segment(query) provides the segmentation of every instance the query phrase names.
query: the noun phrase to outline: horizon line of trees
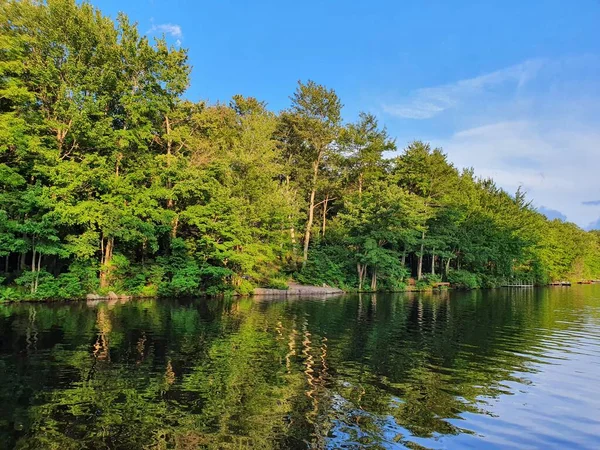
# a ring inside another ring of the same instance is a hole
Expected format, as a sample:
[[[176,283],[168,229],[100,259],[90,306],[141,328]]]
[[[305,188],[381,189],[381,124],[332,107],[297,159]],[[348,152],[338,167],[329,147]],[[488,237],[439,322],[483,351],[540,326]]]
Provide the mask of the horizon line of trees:
[[[395,157],[385,157],[399,149],[373,114],[361,113],[355,122],[343,122],[342,104],[335,91],[312,81],[298,83],[289,107],[277,114],[256,98],[235,95],[229,104],[188,101],[183,95],[190,83],[186,49],[169,46],[164,37],[151,42],[121,13],[114,22],[88,3],[71,0],[24,1],[2,0],[0,4],[0,273],[0,298],[30,297],[35,298],[77,297],[89,292],[117,291],[140,295],[187,295],[231,292],[250,293],[255,285],[282,287],[288,279],[361,290],[402,289],[412,276],[423,286],[445,279],[464,287],[493,286],[511,279],[543,284],[551,280],[600,278],[600,231],[585,232],[574,224],[548,219],[533,208],[521,189],[511,196],[490,179],[477,178],[472,169],[457,170],[442,151],[416,140]]]

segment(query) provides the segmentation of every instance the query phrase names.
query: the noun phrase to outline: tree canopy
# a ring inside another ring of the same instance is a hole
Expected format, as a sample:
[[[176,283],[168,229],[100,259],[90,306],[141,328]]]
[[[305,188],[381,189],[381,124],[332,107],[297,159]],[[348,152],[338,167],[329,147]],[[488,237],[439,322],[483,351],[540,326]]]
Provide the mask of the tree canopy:
[[[433,149],[425,142],[414,142],[400,150],[372,113],[360,113],[355,123],[343,121],[343,104],[334,90],[312,81],[299,82],[287,110],[273,113],[261,100],[236,94],[229,104],[188,101],[184,96],[190,73],[186,49],[170,46],[164,37],[150,41],[122,14],[114,22],[88,3],[73,0],[21,1],[0,1],[0,244],[1,298],[43,298],[78,297],[88,293],[113,291],[138,295],[185,295],[251,292],[254,286],[282,287],[289,279],[352,289],[402,289],[410,276],[425,284],[445,280],[468,287],[493,286],[512,279],[542,284],[553,280],[600,278],[600,235],[558,220],[550,221],[532,207],[521,190],[509,194],[489,180],[453,166],[441,149]]]

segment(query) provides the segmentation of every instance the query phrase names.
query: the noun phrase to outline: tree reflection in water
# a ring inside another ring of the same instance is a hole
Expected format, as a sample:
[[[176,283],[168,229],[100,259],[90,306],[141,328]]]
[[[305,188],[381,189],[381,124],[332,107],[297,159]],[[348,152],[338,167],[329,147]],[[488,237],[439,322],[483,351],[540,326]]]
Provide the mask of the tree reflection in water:
[[[0,310],[1,353],[0,366],[0,440],[13,448],[155,448],[334,448],[340,445],[391,448],[397,445],[426,446],[440,437],[471,433],[462,417],[469,414],[492,414],[485,401],[511,391],[507,383],[528,383],[527,373],[540,369],[551,346],[561,346],[552,336],[598,319],[598,310],[586,296],[554,290],[529,290],[391,295],[351,295],[338,298],[260,301],[251,299],[178,301],[150,300],[108,303],[3,306]]]

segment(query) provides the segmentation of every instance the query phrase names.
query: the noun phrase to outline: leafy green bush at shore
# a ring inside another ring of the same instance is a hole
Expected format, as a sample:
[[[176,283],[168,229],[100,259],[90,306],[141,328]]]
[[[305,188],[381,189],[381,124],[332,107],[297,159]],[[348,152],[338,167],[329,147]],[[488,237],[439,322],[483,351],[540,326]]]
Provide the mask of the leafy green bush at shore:
[[[343,289],[354,287],[357,285],[355,272],[354,268],[350,266],[351,262],[351,254],[344,247],[334,245],[330,246],[321,246],[314,249],[311,253],[306,265],[299,271],[294,273],[294,277],[298,282],[309,285],[323,286],[323,284],[336,287]]]
[[[465,270],[452,270],[448,275],[448,280],[453,287],[460,289],[475,289],[480,287],[480,281],[476,274],[469,272]]]

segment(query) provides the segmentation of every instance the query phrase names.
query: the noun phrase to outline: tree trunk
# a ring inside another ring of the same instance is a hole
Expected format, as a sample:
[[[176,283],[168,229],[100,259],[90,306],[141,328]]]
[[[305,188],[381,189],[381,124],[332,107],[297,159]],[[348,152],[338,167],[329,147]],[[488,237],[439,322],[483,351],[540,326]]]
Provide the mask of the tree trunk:
[[[448,278],[449,270],[450,266],[450,262],[451,260],[449,257],[446,261],[445,268],[445,276],[447,280]]]
[[[377,287],[377,273],[376,269],[373,269],[371,279],[371,291],[376,291]]]
[[[116,157],[115,170],[115,175],[117,179],[119,176],[119,165],[122,158],[122,156],[119,152]]]
[[[359,263],[357,263],[357,269],[359,281],[359,286],[358,288],[359,292],[362,291],[363,281],[365,277],[366,273],[367,266]]]
[[[326,221],[327,209],[329,198],[329,194],[326,194],[326,197],[324,201],[323,211],[322,226],[322,236],[324,239],[326,228]]]
[[[170,122],[168,116],[169,115],[165,115],[165,123],[167,138],[167,157],[168,155],[167,162],[167,167],[171,166],[170,165],[170,159],[172,147],[172,141],[170,137],[171,131]]]
[[[41,268],[41,266],[42,254],[38,252],[38,261],[36,274],[35,281],[35,288],[34,292],[37,292],[37,290],[39,282],[39,276]]]
[[[314,201],[316,192],[314,188],[311,193],[308,218],[306,226],[304,241],[303,257],[303,261],[302,265],[305,266],[308,258],[308,252],[311,232],[314,216]]]
[[[18,268],[21,272],[25,271],[26,267],[26,257],[27,251],[24,251],[20,253]],[[26,237],[26,233],[23,233],[22,237],[25,242]],[[28,218],[25,214],[24,219]]]
[[[402,267],[405,267],[406,261],[406,250],[403,250],[401,260]]]
[[[170,168],[172,149],[171,129],[169,120],[168,115],[165,115],[165,125],[167,137],[167,168]],[[170,175],[168,172],[167,177],[167,186],[166,186],[169,191],[169,197],[167,200],[167,208],[171,209],[173,206],[173,201],[171,197],[171,192],[172,184],[170,180]]]
[[[297,267],[297,249],[296,242],[297,244],[296,238],[296,234],[295,227],[292,225],[290,228],[290,236],[292,248],[293,261],[294,267]]]
[[[420,248],[420,252],[418,260],[417,275],[417,280],[421,280],[422,276],[423,259],[424,249],[424,243],[425,233],[423,230],[422,235],[422,240]]]
[[[314,217],[315,198],[317,185],[319,164],[321,159],[322,151],[320,151],[318,156],[316,160],[313,164],[313,174],[311,194],[310,198],[308,218],[306,226],[304,242],[303,261],[302,266],[305,267],[308,257],[308,251],[312,226]]]
[[[110,236],[107,240],[106,244],[104,248],[104,254],[100,276],[100,287],[104,288],[108,287],[110,279],[110,263],[111,263],[114,244],[114,238]]]
[[[358,182],[359,182],[358,186],[359,198],[362,197],[362,192],[363,180],[363,176],[362,171],[359,175]]]
[[[35,273],[36,265],[36,250],[34,245],[32,248],[32,252],[31,271],[33,275]],[[35,287],[34,278],[32,274],[31,287],[31,294],[35,293]]]
[[[431,265],[431,274],[434,275],[435,275],[435,262],[436,260],[435,249],[433,249]]]
[[[171,234],[172,238],[176,238],[178,226],[179,217],[180,216],[176,215],[173,220],[172,223],[172,227]]]

